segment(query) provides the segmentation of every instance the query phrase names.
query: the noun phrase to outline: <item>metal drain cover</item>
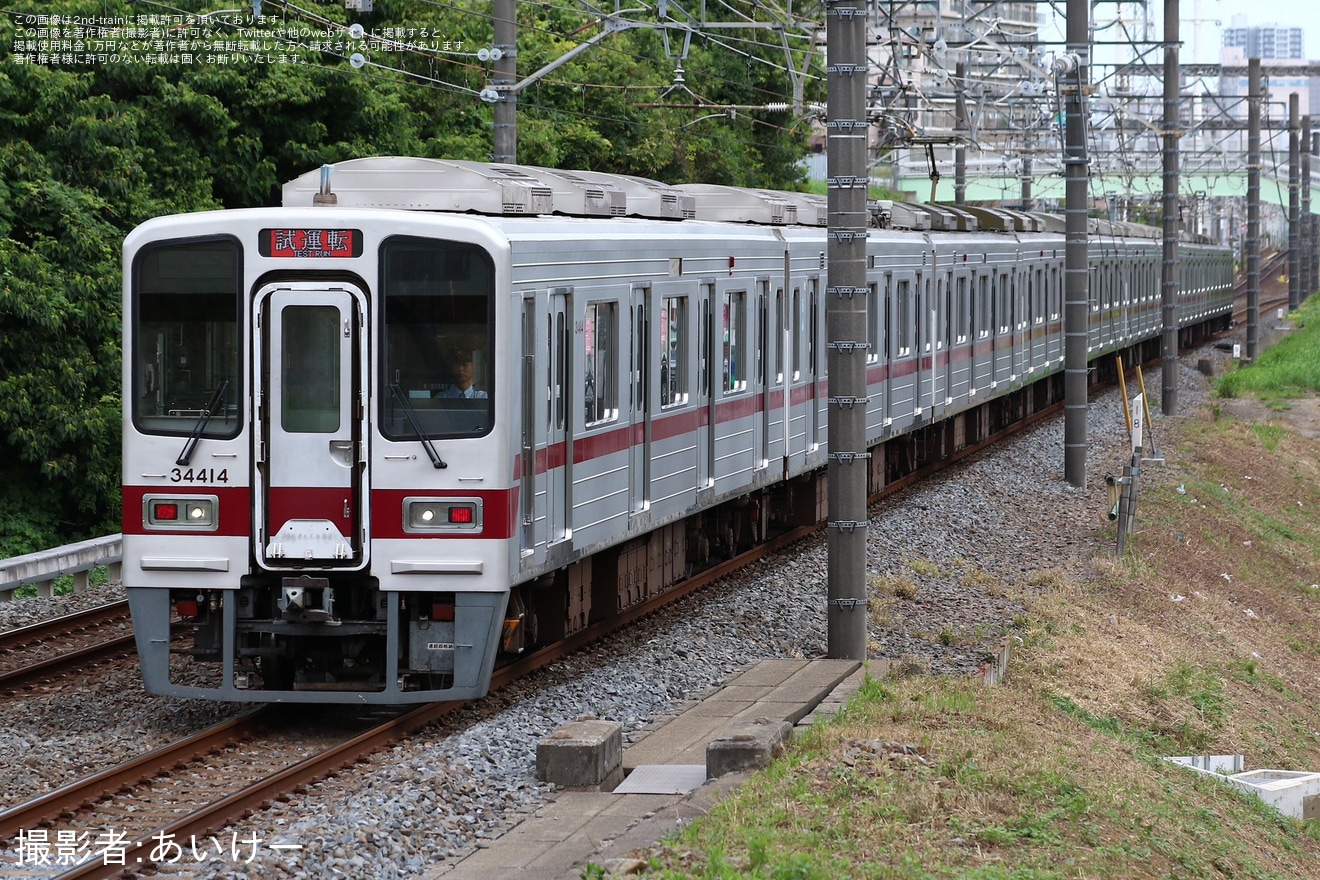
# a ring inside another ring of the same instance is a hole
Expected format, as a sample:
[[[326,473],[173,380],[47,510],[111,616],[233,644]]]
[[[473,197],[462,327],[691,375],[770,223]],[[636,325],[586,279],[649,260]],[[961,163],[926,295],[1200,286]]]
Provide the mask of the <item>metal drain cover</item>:
[[[629,794],[682,794],[690,792],[704,783],[707,777],[705,765],[640,765],[631,772],[621,784],[614,789],[614,793]]]

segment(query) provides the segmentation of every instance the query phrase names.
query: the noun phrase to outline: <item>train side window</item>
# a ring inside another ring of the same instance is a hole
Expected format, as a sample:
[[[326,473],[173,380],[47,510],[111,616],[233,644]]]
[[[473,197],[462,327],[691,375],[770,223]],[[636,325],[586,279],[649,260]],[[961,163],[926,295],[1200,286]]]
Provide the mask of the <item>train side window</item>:
[[[955,282],[955,340],[958,344],[967,342],[970,331],[970,307],[968,278],[964,276],[958,276]]]
[[[556,355],[548,369],[553,370],[553,375],[550,379],[550,387],[553,399],[553,425],[556,430],[563,430],[565,426],[565,405],[567,384],[566,379],[569,350],[569,341],[566,324],[566,317],[564,311],[556,311],[555,316],[555,325],[553,329],[554,339],[549,350]]]
[[[1032,275],[1031,288],[1032,292],[1031,307],[1031,314],[1035,315],[1037,323],[1045,323],[1045,281],[1044,272],[1037,268]]]
[[[783,384],[785,369],[785,357],[784,334],[785,322],[783,289],[776,289],[774,308],[775,316],[774,326],[775,338],[774,348],[775,352],[775,361],[774,366],[775,384]]]
[[[699,333],[700,337],[698,387],[701,394],[707,394],[711,391],[710,358],[712,353],[711,342],[712,329],[711,318],[711,313],[714,291],[711,285],[703,284],[700,297],[701,309]]]
[[[617,379],[618,335],[618,304],[611,302],[590,303],[586,308],[584,327],[584,359],[585,363],[584,392],[584,424],[591,425],[618,419],[618,383]]]
[[[801,376],[801,344],[802,340],[801,327],[801,292],[799,288],[794,288],[791,301],[792,314],[791,319],[792,353],[791,372],[793,380],[798,380]]]
[[[880,334],[879,327],[881,311],[879,297],[879,287],[877,283],[871,281],[868,285],[867,298],[867,312],[868,350],[866,356],[867,364],[879,361],[880,343]],[[890,280],[886,275],[886,286]]]
[[[199,425],[199,417],[222,386],[226,386],[212,418],[206,423],[201,435],[209,437],[235,437],[242,426],[236,417],[238,402],[243,399],[239,323],[242,258],[239,244],[231,239],[203,241],[169,242],[142,250],[134,260],[132,283],[132,382],[133,418],[138,428],[146,432],[185,435]]]
[[[818,279],[812,278],[811,284],[808,308],[809,312],[807,336],[807,357],[811,374],[814,379],[824,375],[828,375],[828,363],[823,371],[817,357],[820,314],[821,307],[820,303]]]
[[[631,396],[633,400],[630,404],[635,412],[642,413],[649,412],[649,396],[648,392],[649,372],[647,368],[647,360],[650,350],[650,343],[646,311],[650,296],[645,296],[645,303],[637,303],[634,308],[633,356],[635,361],[630,380],[633,390]]]
[[[990,276],[981,275],[977,277],[978,288],[976,306],[976,313],[977,317],[976,324],[978,338],[985,338],[990,335],[992,327],[992,299],[993,293]]]
[[[917,331],[922,350],[928,352],[932,350],[932,339],[935,328],[931,326],[933,307],[931,296],[931,283],[929,278],[919,279],[918,284],[921,297],[917,313]]]
[[[725,395],[746,389],[747,352],[746,295],[744,291],[725,292],[723,299],[723,388]]]
[[[894,357],[903,357],[911,354],[912,338],[911,315],[911,282],[907,278],[896,281],[894,298],[895,312],[894,316],[895,320],[894,335],[895,348]]]
[[[664,299],[660,319],[661,362],[660,367],[660,394],[662,407],[686,403],[689,399],[688,376],[688,297],[668,297]]]
[[[1012,322],[1012,291],[1009,276],[1001,273],[998,278],[997,304],[998,316],[998,332],[1002,334],[1010,331]]]

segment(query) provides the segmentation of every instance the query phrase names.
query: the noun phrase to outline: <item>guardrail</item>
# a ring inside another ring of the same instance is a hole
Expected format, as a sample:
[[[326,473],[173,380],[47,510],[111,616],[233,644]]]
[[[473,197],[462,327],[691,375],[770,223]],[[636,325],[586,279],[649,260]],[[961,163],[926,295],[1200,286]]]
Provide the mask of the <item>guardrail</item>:
[[[53,596],[55,578],[67,575],[73,575],[75,591],[80,592],[88,589],[88,575],[91,570],[108,565],[110,580],[115,581],[121,577],[122,545],[121,534],[114,534],[0,561],[0,602],[12,600],[14,590],[25,585],[35,585],[39,596],[48,598]]]

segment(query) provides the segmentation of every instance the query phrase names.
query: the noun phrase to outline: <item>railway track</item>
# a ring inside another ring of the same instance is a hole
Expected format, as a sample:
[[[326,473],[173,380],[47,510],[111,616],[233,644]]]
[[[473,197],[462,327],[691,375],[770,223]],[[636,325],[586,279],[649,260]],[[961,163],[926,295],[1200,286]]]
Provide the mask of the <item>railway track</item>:
[[[84,671],[87,667],[110,660],[130,656],[135,649],[127,601],[119,601],[0,633],[0,694],[10,694],[48,682],[56,678]]]
[[[1272,310],[1280,308],[1287,309],[1290,301],[1287,282],[1281,279],[1280,272],[1287,272],[1288,250],[1281,250],[1265,258],[1262,262],[1259,272],[1259,295],[1258,308],[1260,316],[1266,315]],[[1234,306],[1232,314],[1232,321],[1235,326],[1245,325],[1248,319],[1247,287],[1248,279],[1244,276],[1234,283]]]

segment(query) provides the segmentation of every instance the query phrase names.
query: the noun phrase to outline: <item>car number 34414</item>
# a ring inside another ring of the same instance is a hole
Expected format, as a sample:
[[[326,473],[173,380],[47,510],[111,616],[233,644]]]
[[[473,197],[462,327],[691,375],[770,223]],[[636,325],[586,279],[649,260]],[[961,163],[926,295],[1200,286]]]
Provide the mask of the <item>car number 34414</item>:
[[[229,483],[227,469],[203,468],[190,468],[186,470],[176,467],[170,470],[170,481],[176,483],[186,482],[191,483]]]

